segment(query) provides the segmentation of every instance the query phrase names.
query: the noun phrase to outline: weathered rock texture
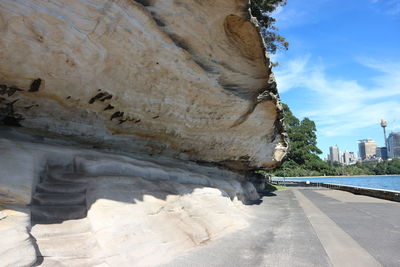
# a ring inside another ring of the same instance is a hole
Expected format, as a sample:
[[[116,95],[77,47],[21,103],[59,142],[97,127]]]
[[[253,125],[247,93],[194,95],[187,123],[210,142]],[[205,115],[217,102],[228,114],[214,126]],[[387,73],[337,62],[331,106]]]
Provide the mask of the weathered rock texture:
[[[141,159],[79,148],[28,142],[0,138],[0,235],[0,266],[86,266],[153,266],[167,261],[178,255],[195,247],[203,245],[232,231],[246,226],[246,218],[242,203],[260,198],[253,186],[236,173],[213,167],[207,167],[171,159],[150,157]]]
[[[96,144],[131,151],[162,154],[185,159],[219,163],[238,169],[269,168],[278,165],[286,150],[276,87],[257,28],[249,21],[245,0],[187,0],[183,1],[169,0],[158,1],[148,0],[77,0],[73,1],[63,0],[52,1],[36,0],[1,0],[0,6],[0,120],[5,124],[16,125],[79,138]]]
[[[255,188],[238,172],[197,164],[192,161],[208,162],[238,170],[273,167],[279,164],[286,150],[278,94],[261,39],[256,27],[250,22],[245,0],[165,0],[161,1],[145,0],[0,0],[0,124],[22,126],[22,131],[30,133],[29,137],[9,128],[0,140],[0,265],[11,266],[147,266],[156,265],[186,251],[246,225],[242,204],[259,198]],[[123,155],[93,151],[93,147],[128,153]],[[80,144],[74,147],[61,146],[65,144]],[[31,137],[38,132],[41,138]]]

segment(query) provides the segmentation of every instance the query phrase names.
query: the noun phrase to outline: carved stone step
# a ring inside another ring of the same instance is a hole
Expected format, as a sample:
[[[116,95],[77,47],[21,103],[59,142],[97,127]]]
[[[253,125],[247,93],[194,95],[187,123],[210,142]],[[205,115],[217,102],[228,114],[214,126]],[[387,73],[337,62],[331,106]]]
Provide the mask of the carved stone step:
[[[90,177],[82,173],[62,173],[64,174],[52,175],[50,173],[49,177],[46,178],[45,182],[49,182],[48,181],[52,182],[61,183],[65,182],[70,183],[86,183],[87,179],[91,178]]]
[[[55,206],[82,205],[84,205],[86,200],[86,194],[84,193],[36,193],[33,197],[33,203],[34,205]]]
[[[64,183],[60,182],[54,183],[55,182],[48,183],[50,182],[45,182],[37,185],[36,191],[38,192],[45,193],[81,193],[85,192],[86,188],[86,184],[84,183]]]
[[[85,205],[74,205],[70,206],[32,206],[31,212],[31,216],[32,224],[39,223],[47,224],[50,223],[60,223],[66,220],[78,219],[86,217],[87,211]]]

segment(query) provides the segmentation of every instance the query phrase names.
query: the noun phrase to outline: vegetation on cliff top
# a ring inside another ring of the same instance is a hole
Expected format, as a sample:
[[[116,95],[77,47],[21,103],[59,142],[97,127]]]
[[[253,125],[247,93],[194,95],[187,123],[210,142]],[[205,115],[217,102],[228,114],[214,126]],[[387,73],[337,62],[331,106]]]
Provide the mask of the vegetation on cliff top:
[[[286,39],[277,33],[278,27],[274,26],[276,19],[272,17],[272,13],[280,6],[286,5],[287,1],[285,0],[251,0],[249,4],[249,8],[252,16],[253,16],[257,19],[261,29],[261,34],[265,42],[266,48],[269,53],[275,54],[277,50],[288,50],[289,44]]]

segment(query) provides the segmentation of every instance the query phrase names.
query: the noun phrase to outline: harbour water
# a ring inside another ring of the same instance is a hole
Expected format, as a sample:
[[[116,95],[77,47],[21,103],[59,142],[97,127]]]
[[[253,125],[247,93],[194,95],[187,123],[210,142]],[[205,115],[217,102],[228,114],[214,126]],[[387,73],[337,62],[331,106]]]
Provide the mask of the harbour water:
[[[370,188],[389,190],[400,191],[400,175],[395,176],[355,176],[347,177],[343,176],[329,177],[313,177],[291,178],[286,178],[285,181],[308,181],[313,182],[328,183],[346,185]],[[272,180],[277,180],[282,181],[284,178],[277,178]]]

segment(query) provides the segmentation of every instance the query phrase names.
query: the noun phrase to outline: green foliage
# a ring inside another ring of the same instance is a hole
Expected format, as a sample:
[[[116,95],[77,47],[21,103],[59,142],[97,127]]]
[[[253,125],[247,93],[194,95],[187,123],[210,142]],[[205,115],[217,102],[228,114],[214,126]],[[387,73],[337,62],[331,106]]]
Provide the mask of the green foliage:
[[[301,121],[295,117],[287,105],[283,103],[284,121],[289,139],[289,150],[280,168],[270,174],[283,177],[318,176],[329,176],[352,175],[365,175],[400,174],[400,159],[394,159],[390,161],[385,161],[380,163],[374,162],[358,163],[354,165],[344,166],[338,163],[331,164],[324,161],[317,156],[323,152],[317,146],[316,125],[312,120],[305,118]]]
[[[251,0],[249,6],[252,15],[257,19],[259,24],[261,28],[261,33],[264,39],[266,44],[266,48],[268,52],[274,54],[278,49],[286,50],[288,49],[289,43],[281,36],[275,31],[279,30],[274,26],[276,19],[271,16],[271,13],[277,8],[286,4],[286,0]]]
[[[390,160],[378,163],[370,163],[366,165],[366,168],[373,174],[379,175],[390,174],[400,174],[400,159],[393,159],[391,160]]]
[[[283,104],[284,120],[289,139],[289,149],[284,162],[280,168],[274,172],[274,175],[281,176],[316,176],[322,173],[326,174],[335,175],[335,170],[330,165],[322,160],[317,156],[323,152],[317,147],[316,124],[308,118],[305,118],[300,121],[297,117],[294,116],[287,104]]]
[[[281,185],[275,185],[270,183],[266,183],[265,188],[266,191],[271,192],[278,190],[282,190],[286,189],[286,187]]]
[[[291,161],[299,165],[309,164],[313,165],[318,166],[322,163],[318,163],[319,159],[317,155],[323,153],[317,146],[316,125],[311,119],[305,118],[300,122],[292,113],[287,105],[283,103],[284,121],[286,127],[290,142],[289,151],[286,157],[286,160]]]

